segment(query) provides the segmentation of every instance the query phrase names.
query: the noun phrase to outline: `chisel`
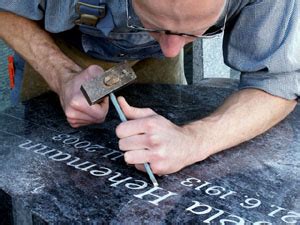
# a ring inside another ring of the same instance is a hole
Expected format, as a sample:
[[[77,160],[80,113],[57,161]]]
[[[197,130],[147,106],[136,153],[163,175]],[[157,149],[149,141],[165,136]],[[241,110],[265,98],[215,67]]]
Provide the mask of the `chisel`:
[[[121,121],[123,122],[127,121],[127,119],[122,110],[113,92],[112,91],[109,95],[110,99],[114,106],[119,116]],[[148,175],[154,186],[155,187],[159,186],[158,185],[158,183],[151,169],[149,164],[148,163],[144,163],[144,167]]]
[[[116,66],[106,71],[100,76],[98,76],[91,80],[85,83],[81,86],[81,90],[90,105],[96,104],[101,101],[103,97],[109,95],[110,98],[122,122],[127,121],[126,117],[121,109],[117,100],[113,92],[127,85],[131,82],[136,79],[136,74],[127,62],[119,64]],[[153,173],[149,164],[145,162],[144,166],[147,173],[154,186],[158,186],[158,183]]]

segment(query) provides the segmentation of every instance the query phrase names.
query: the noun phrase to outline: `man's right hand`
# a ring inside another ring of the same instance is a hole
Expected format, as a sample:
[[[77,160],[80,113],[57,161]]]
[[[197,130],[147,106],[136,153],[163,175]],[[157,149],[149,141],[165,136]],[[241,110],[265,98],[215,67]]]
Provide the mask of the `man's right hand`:
[[[94,65],[89,67],[85,70],[83,70],[73,61],[69,58],[61,51],[53,40],[49,33],[45,32],[40,26],[38,22],[7,12],[0,12],[0,37],[24,58],[45,80],[51,89],[59,95],[61,103],[66,115],[68,121],[73,128],[88,125],[94,123],[99,123],[104,121],[108,110],[108,99],[106,98],[101,104],[90,106],[80,90],[81,84],[97,75],[101,75],[104,71],[99,67]]]
[[[106,96],[101,103],[90,106],[82,93],[80,89],[81,85],[91,79],[102,74],[103,70],[100,66],[93,65],[82,71],[77,75],[73,76],[73,77],[63,84],[61,84],[59,95],[61,104],[63,108],[68,121],[71,126],[75,128],[92,124],[96,123],[100,123],[104,121],[108,111],[109,105],[109,100]]]

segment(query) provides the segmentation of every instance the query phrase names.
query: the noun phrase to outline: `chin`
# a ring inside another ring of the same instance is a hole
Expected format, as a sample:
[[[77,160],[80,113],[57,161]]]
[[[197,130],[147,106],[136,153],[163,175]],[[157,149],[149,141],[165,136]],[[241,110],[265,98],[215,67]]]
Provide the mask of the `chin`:
[[[169,51],[171,50],[166,51],[162,49],[162,51],[165,57],[169,58],[173,58],[179,55],[181,50],[181,49],[178,51],[171,51],[173,50]]]

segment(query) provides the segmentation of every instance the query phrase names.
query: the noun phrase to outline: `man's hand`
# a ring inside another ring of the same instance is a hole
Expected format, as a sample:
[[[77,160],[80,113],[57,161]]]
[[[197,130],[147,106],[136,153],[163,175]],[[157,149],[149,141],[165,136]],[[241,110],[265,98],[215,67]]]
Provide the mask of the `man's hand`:
[[[119,146],[121,150],[126,151],[125,156],[125,161],[130,164],[134,164],[139,169],[144,171],[142,163],[149,162],[154,173],[162,175],[176,172],[186,166],[205,159],[211,155],[239,144],[265,132],[283,119],[293,110],[297,103],[295,100],[286,100],[255,89],[246,89],[238,92],[229,97],[216,111],[209,116],[181,127],[177,126],[150,109],[140,109],[129,106],[123,98],[119,98],[119,102],[123,110],[129,121],[121,123],[117,128],[116,133],[120,139]]]
[[[68,121],[72,127],[77,127],[95,123],[103,122],[108,110],[108,101],[107,97],[100,105],[89,106],[86,100],[80,91],[80,87],[82,83],[96,75],[103,73],[102,69],[96,66],[91,66],[87,69],[83,71],[78,65],[65,55],[58,47],[50,35],[41,28],[38,23],[9,12],[0,12],[0,38],[3,39],[25,59],[37,72],[41,74],[51,89],[59,95],[61,103],[67,117]]]
[[[161,175],[175,172],[188,165],[192,154],[192,150],[191,146],[194,142],[194,138],[192,134],[189,130],[174,124],[165,118],[159,115],[149,108],[136,108],[129,105],[122,96],[118,98],[121,107],[129,121],[121,123],[116,130],[116,135],[120,138],[119,147],[121,150],[126,151],[125,156],[125,161],[129,164],[134,164],[138,170],[144,170],[143,163],[149,162],[154,173]]]
[[[65,114],[70,125],[75,128],[87,125],[96,123],[100,123],[104,121],[108,111],[109,103],[108,97],[104,98],[104,99],[101,103],[90,106],[80,90],[81,85],[86,82],[103,73],[103,71],[101,67],[94,65],[89,67],[73,77],[61,86],[61,90],[59,94],[61,104],[65,112]]]

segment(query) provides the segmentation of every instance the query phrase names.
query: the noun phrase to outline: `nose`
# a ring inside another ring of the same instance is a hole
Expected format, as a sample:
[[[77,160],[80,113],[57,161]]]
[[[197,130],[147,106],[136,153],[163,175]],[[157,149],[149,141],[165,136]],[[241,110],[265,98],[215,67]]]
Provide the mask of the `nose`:
[[[158,39],[161,49],[163,53],[166,57],[174,57],[178,55],[186,43],[185,37],[183,37],[176,35],[171,35],[161,34]]]

